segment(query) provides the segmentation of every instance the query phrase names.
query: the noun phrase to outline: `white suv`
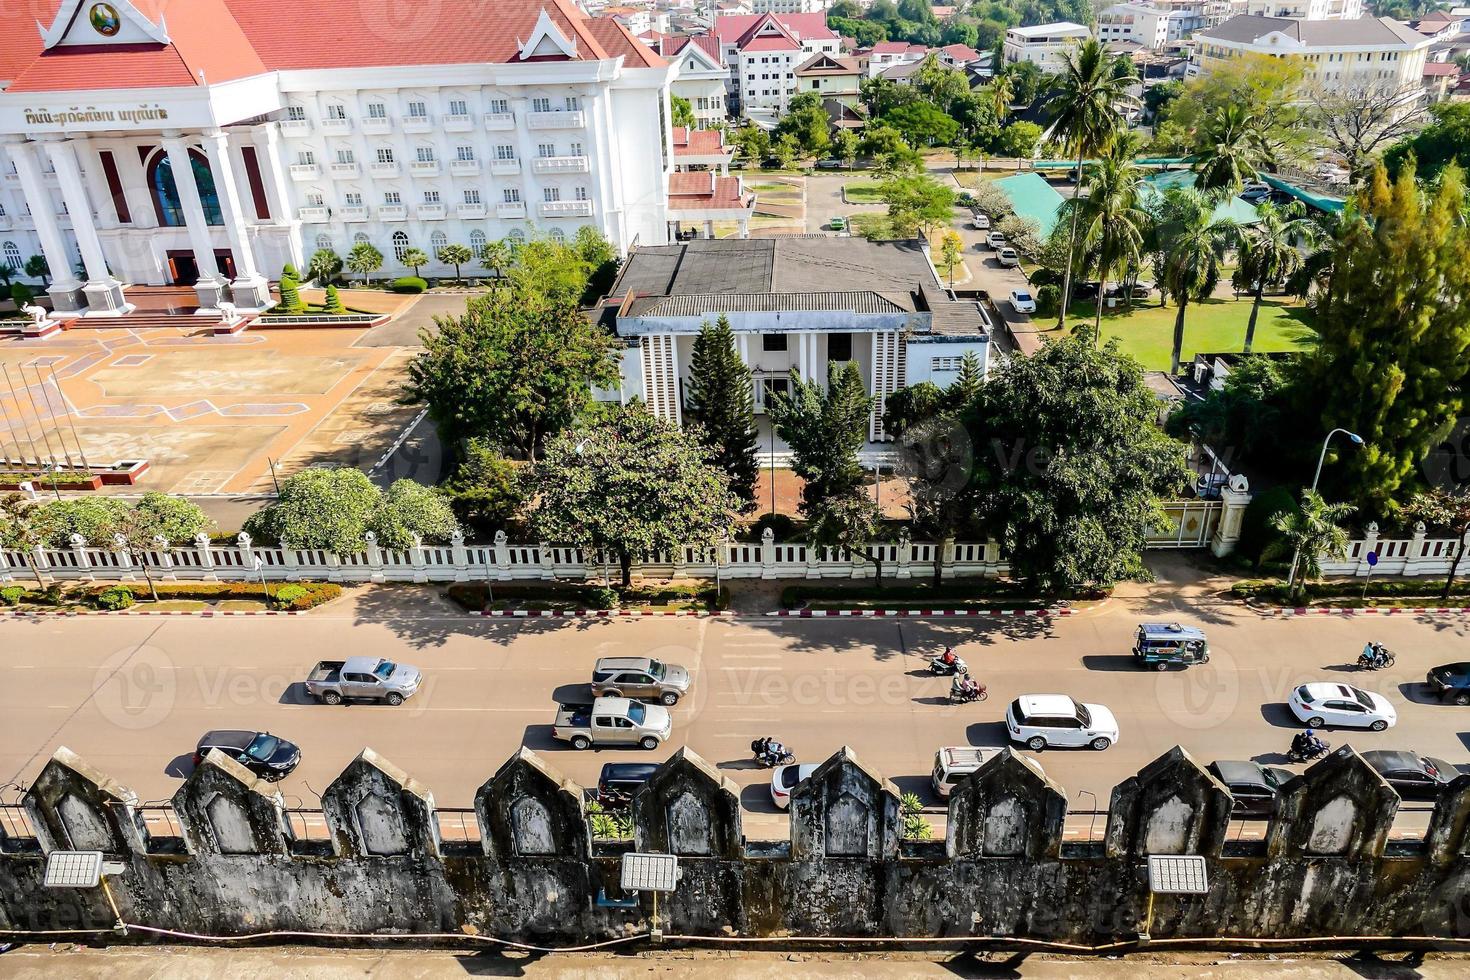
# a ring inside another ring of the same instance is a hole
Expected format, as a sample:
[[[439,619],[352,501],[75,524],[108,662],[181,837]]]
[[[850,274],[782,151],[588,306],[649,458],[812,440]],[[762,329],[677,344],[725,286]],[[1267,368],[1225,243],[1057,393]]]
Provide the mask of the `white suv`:
[[[1104,750],[1119,739],[1117,720],[1109,709],[1101,705],[1076,702],[1067,695],[1048,695],[1023,695],[1009,705],[1006,712],[1006,727],[1011,740],[1025,745],[1033,751],[1040,751],[1050,746],[1065,747],[1089,746],[1097,750]]]
[[[1343,684],[1328,682],[1316,682],[1299,686],[1292,693],[1288,702],[1290,709],[1298,720],[1313,728],[1326,726],[1367,728],[1378,733],[1396,724],[1396,711],[1390,702],[1381,695]]]

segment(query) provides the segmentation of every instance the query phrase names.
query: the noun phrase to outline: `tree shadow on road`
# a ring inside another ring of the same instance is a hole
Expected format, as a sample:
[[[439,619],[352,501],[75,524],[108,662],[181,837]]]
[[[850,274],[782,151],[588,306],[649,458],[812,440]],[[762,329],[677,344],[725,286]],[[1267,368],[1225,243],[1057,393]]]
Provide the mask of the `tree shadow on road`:
[[[415,649],[429,649],[442,646],[454,639],[465,637],[504,646],[529,635],[566,630],[571,637],[606,629],[615,618],[532,618],[485,617],[464,611],[437,589],[378,587],[359,591],[354,596],[353,621],[358,625],[378,625],[387,628],[400,640]]]

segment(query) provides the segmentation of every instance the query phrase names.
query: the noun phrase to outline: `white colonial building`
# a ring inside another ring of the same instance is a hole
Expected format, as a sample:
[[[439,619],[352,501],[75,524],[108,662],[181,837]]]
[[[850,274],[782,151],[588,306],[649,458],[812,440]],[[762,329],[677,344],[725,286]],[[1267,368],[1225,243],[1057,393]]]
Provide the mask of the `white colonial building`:
[[[667,240],[669,179],[674,169],[668,110],[669,65],[616,21],[587,17],[567,0],[443,0],[398,11],[352,0],[289,4],[266,0],[39,0],[0,11],[0,137],[5,143],[0,190],[0,259],[17,266],[32,254],[44,254],[55,280],[49,291],[58,314],[115,314],[128,308],[124,284],[181,284],[196,287],[202,309],[227,300],[246,310],[270,304],[268,282],[288,261],[299,266],[319,247],[346,255],[357,242],[370,242],[385,254],[389,276],[403,270],[402,253],[541,233],[568,236],[587,223],[602,229],[619,250]]]
[[[728,71],[731,106],[757,123],[773,125],[797,91],[796,70],[818,53],[837,55],[841,50],[841,39],[826,26],[825,15],[820,13],[764,14],[716,17],[714,30],[722,60]]]
[[[1091,32],[1088,27],[1070,22],[1058,22],[1049,24],[1007,29],[1003,44],[1003,57],[1007,65],[1030,61],[1048,73],[1056,73],[1062,70],[1064,54],[1090,36]]]
[[[1304,68],[1305,83],[1328,93],[1370,89],[1390,94],[1422,88],[1427,51],[1434,41],[1393,19],[1364,17],[1354,20],[1308,20],[1242,15],[1198,33],[1186,70],[1189,76],[1206,75],[1220,65],[1247,54],[1294,59]]]

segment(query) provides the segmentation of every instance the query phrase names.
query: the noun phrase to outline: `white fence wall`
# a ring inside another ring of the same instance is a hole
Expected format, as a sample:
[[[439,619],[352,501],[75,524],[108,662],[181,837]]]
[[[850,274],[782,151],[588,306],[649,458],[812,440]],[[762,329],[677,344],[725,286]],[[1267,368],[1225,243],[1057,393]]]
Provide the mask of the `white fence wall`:
[[[1338,560],[1326,560],[1321,563],[1324,575],[1367,577],[1370,573],[1376,576],[1447,576],[1461,542],[1455,538],[1428,538],[1424,524],[1415,525],[1412,536],[1408,538],[1381,538],[1377,524],[1370,524],[1364,537],[1350,542],[1345,558]],[[1470,574],[1470,554],[1458,569],[1461,574]],[[1369,564],[1369,554],[1377,554],[1376,566]],[[1470,545],[1470,535],[1466,535],[1466,543]]]

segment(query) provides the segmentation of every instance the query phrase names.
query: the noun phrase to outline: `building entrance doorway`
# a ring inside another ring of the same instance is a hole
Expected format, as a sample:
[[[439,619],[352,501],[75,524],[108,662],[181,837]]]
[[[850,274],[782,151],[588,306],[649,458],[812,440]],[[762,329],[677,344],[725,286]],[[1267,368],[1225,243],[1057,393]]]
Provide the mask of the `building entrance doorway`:
[[[192,286],[199,280],[199,271],[197,263],[191,251],[171,251],[167,252],[168,269],[171,283],[175,285]]]

